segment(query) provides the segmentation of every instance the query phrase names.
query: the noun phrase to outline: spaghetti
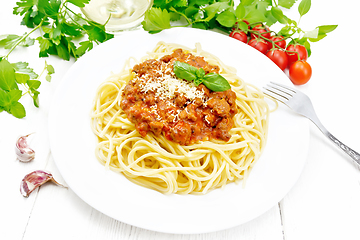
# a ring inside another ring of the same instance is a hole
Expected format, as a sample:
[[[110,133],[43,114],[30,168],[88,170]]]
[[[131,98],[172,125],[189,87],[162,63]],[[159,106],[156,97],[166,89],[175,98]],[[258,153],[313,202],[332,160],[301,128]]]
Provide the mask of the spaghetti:
[[[208,140],[199,141],[188,144],[180,144],[170,140],[162,134],[155,134],[151,131],[141,135],[133,122],[129,120],[125,112],[121,107],[121,103],[125,86],[135,78],[132,63],[136,59],[129,59],[120,73],[111,75],[106,81],[99,86],[94,101],[91,118],[92,122],[92,129],[98,138],[98,143],[96,147],[96,157],[105,167],[117,172],[123,173],[126,178],[139,185],[167,194],[173,193],[184,194],[204,194],[209,191],[224,186],[230,182],[245,181],[254,165],[259,158],[266,144],[269,113],[269,109],[261,91],[255,87],[242,81],[236,74],[236,70],[226,65],[219,59],[213,55],[202,50],[200,44],[196,44],[195,49],[191,49],[175,44],[170,44],[159,42],[156,47],[143,58],[140,62],[151,59],[158,59],[171,54],[177,49],[181,49],[196,56],[201,56],[210,64],[218,67],[218,72],[227,79],[236,95],[235,101],[237,113],[232,118],[233,123],[227,141],[212,138]]]

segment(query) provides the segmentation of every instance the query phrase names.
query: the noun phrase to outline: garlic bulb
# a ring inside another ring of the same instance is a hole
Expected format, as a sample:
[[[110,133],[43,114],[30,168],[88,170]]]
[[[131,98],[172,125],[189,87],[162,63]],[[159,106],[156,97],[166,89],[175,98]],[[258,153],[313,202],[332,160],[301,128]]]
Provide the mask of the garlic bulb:
[[[35,151],[28,146],[27,139],[31,134],[29,134],[25,136],[21,136],[16,142],[16,145],[15,150],[17,157],[18,160],[22,162],[28,162],[32,161],[35,157]]]
[[[41,170],[36,170],[26,175],[21,182],[20,186],[20,190],[21,194],[25,197],[28,197],[32,191],[39,187],[45,183],[51,181],[57,185],[59,186],[66,187],[55,181],[51,173],[46,172]]]

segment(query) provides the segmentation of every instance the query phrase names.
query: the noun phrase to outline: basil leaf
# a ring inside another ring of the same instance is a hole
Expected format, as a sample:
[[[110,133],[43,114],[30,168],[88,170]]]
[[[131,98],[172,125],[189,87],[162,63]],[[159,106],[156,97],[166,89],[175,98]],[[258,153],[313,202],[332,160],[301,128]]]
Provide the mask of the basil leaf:
[[[198,70],[197,68],[190,65],[189,64],[177,61],[175,61],[174,64],[173,69],[175,74],[178,78],[187,80],[188,81],[192,81],[196,79],[197,78],[197,74],[196,74]]]
[[[224,11],[217,16],[216,19],[220,24],[226,27],[232,27],[236,22],[236,18],[234,13],[228,10],[227,10],[225,11]]]
[[[19,84],[26,84],[29,79],[30,81],[30,76],[26,74],[19,73],[15,73],[16,82]]]
[[[273,17],[274,17],[282,24],[286,24],[287,22],[287,20],[282,11],[280,8],[274,6],[274,7],[271,8],[271,12]]]
[[[295,4],[296,0],[279,0],[278,3],[279,6],[289,9]]]
[[[311,5],[311,0],[302,0],[299,5],[298,7],[298,11],[300,15],[301,16],[305,15],[310,9]]]
[[[210,73],[206,75],[205,76],[203,79],[203,84],[208,88],[213,91],[219,92],[229,90],[231,87],[227,80],[225,78],[218,74],[214,73]]]
[[[318,27],[319,31],[319,33],[329,33],[336,29],[338,25],[323,25]]]
[[[196,76],[199,78],[203,78],[205,75],[205,70],[202,68],[198,69],[196,71]]]
[[[41,83],[40,81],[36,80],[29,80],[28,79],[27,84],[30,89],[38,89],[40,87]]]
[[[246,10],[243,4],[241,2],[237,7],[235,11],[235,16],[236,14],[237,19],[243,19],[245,17],[246,11]]]
[[[26,116],[26,114],[24,106],[19,102],[17,102],[13,103],[10,107],[10,110],[11,114],[17,118],[22,118]]]
[[[0,62],[0,88],[4,90],[9,91],[13,89],[18,89],[18,87],[16,83],[15,75],[15,71],[13,67],[7,60],[3,59]]]

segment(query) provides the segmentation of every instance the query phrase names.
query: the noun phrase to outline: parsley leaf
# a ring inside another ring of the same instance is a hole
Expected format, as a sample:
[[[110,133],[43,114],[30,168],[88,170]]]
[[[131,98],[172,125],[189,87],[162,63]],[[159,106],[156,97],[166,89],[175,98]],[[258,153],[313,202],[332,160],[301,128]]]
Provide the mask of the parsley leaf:
[[[171,27],[170,22],[170,16],[169,12],[165,9],[163,10],[159,8],[152,8],[147,12],[145,14],[144,21],[142,22],[143,28],[151,33],[155,33],[165,29],[167,29]]]
[[[10,34],[5,36],[4,35],[0,36],[0,46],[4,47],[6,49],[10,49],[15,46],[17,45],[26,47],[31,46],[34,44],[35,40],[29,37],[26,37],[26,32],[23,36],[19,36],[14,34]]]
[[[85,5],[86,4],[90,2],[90,0],[69,0],[67,1],[78,7],[84,7]]]
[[[21,24],[26,26],[32,30],[22,35],[10,34],[0,36],[0,47],[10,49],[7,55],[0,58],[0,111],[6,111],[16,117],[21,118],[27,116],[24,107],[19,101],[22,95],[29,94],[32,98],[35,106],[39,108],[39,88],[41,84],[40,79],[41,75],[45,73],[45,80],[51,81],[52,74],[55,74],[55,69],[45,61],[45,66],[40,76],[25,62],[9,63],[7,59],[10,54],[16,47],[21,46],[26,47],[34,45],[35,40],[39,42],[39,57],[47,57],[54,55],[68,61],[72,57],[77,58],[93,48],[95,42],[98,44],[107,41],[115,36],[106,32],[105,26],[88,20],[81,15],[74,12],[67,6],[70,4],[80,8],[85,6],[91,0],[18,0],[12,14],[22,16]],[[176,0],[176,5],[181,6],[185,4],[186,0]],[[35,39],[29,37],[37,30],[40,35]],[[83,37],[88,39],[77,44],[77,40]],[[20,92],[18,84],[24,89],[24,93]]]
[[[33,69],[28,66],[29,64],[26,62],[15,62],[17,63],[12,63],[13,68],[14,68],[17,73],[23,73],[29,76],[29,78],[34,79],[38,78],[38,74],[35,73]]]

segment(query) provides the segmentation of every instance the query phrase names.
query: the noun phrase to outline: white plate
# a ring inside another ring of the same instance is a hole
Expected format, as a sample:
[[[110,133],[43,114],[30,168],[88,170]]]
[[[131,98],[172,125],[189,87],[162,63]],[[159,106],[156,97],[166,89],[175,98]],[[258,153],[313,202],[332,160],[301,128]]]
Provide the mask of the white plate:
[[[306,160],[309,138],[308,121],[292,113],[282,106],[271,115],[268,142],[264,152],[252,171],[245,188],[240,184],[229,184],[223,189],[217,189],[203,196],[185,195],[165,195],[136,185],[127,180],[124,176],[105,169],[96,159],[94,155],[96,139],[91,130],[89,114],[96,89],[111,73],[120,71],[126,59],[133,55],[138,59],[154,48],[157,42],[178,43],[193,48],[196,42],[200,42],[204,50],[216,55],[226,64],[237,68],[239,77],[261,88],[270,80],[288,85],[289,81],[283,72],[261,53],[249,46],[227,36],[214,32],[189,28],[176,28],[152,35],[142,31],[128,32],[100,45],[78,60],[70,69],[57,89],[49,116],[49,129],[51,150],[57,166],[67,184],[77,195],[91,206],[103,213],[122,222],[150,230],[171,233],[201,233],[221,230],[236,226],[251,220],[264,213],[279,202],[297,181]]]

